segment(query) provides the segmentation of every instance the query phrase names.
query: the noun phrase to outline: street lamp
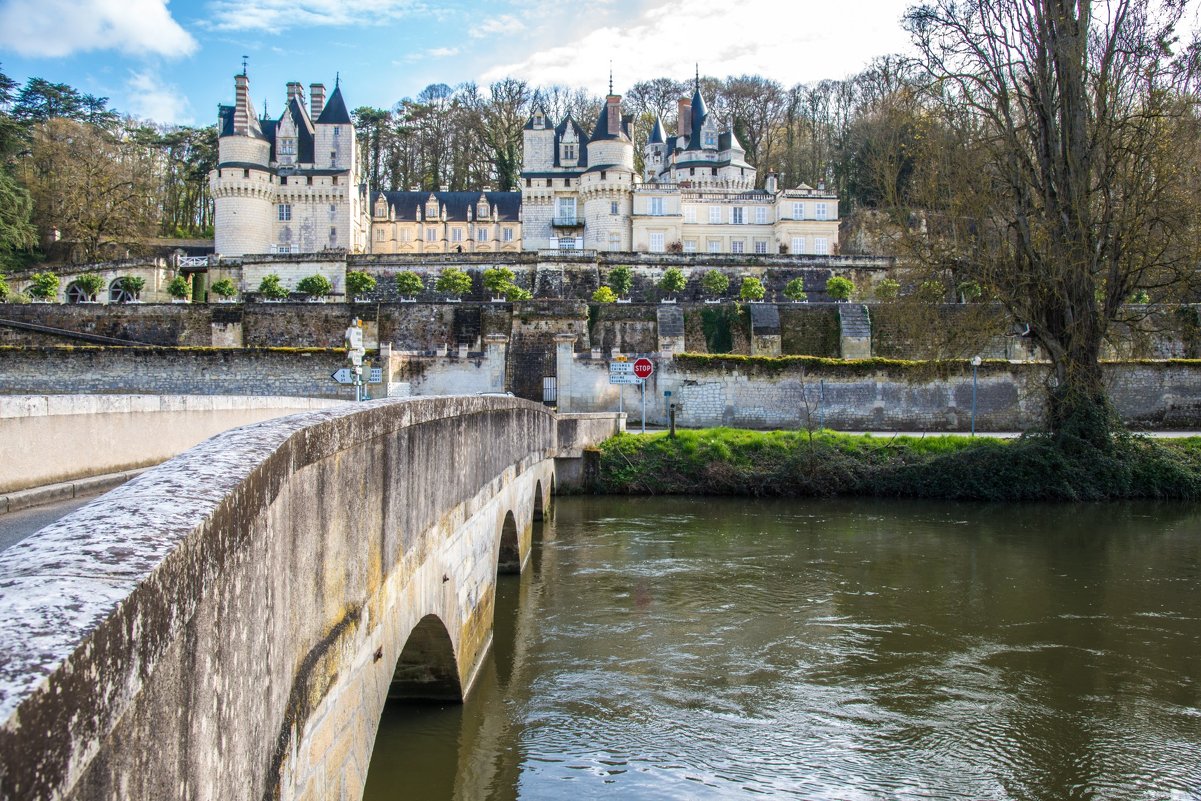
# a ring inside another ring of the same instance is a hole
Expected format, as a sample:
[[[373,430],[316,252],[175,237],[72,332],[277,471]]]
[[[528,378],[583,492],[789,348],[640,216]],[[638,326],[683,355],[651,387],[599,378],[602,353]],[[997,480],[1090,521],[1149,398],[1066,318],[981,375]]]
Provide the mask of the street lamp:
[[[981,356],[977,355],[972,357],[971,362],[973,369],[973,384],[971,414],[971,436],[975,436],[976,420],[977,392],[977,371],[982,362]]]

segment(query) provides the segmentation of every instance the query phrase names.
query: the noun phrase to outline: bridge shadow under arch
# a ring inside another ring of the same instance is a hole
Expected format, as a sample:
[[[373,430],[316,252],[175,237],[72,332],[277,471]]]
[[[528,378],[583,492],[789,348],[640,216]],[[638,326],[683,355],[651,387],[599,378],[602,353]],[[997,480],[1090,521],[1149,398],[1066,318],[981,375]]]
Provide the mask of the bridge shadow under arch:
[[[429,614],[422,618],[411,632],[398,659],[388,693],[388,701],[412,701],[417,700],[462,702],[463,694],[453,646],[449,633],[444,623],[437,615]]]
[[[508,511],[503,522],[499,544],[499,549],[497,567],[497,575],[503,575],[520,574],[522,563],[519,534],[514,515],[512,511]]]

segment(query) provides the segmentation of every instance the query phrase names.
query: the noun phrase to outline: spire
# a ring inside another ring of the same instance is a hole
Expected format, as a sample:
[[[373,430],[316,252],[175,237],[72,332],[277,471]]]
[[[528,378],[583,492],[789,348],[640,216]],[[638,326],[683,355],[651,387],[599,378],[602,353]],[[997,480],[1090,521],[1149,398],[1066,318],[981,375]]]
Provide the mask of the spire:
[[[243,66],[242,74],[244,77],[247,76],[248,55],[242,55],[242,68]]]
[[[695,66],[696,66],[696,70],[694,86],[696,92],[699,93],[699,62],[697,62]]]
[[[335,87],[337,90],[340,86],[340,71],[336,72]]]
[[[610,60],[609,81],[609,90],[608,94],[613,96],[613,75],[612,60]]]

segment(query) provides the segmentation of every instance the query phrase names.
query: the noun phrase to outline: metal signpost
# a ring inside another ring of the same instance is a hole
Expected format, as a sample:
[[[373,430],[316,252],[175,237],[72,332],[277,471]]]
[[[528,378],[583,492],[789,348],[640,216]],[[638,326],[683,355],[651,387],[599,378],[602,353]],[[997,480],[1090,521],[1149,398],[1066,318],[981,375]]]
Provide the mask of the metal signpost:
[[[358,318],[354,318],[351,324],[346,331],[345,336],[348,358],[353,367],[355,394],[356,401],[361,401],[365,399],[365,395],[362,378],[362,362],[365,351],[363,344],[363,332],[361,323]]]
[[[624,356],[619,356],[616,361],[609,362],[609,383],[622,385],[617,396],[617,413],[622,414],[625,410],[625,384],[638,384],[638,380],[634,375],[634,363],[626,361]]]
[[[633,374],[637,378],[641,391],[641,433],[645,434],[646,430],[645,423],[645,380],[653,374],[654,370],[654,363],[648,358],[643,357],[636,360],[633,364]]]

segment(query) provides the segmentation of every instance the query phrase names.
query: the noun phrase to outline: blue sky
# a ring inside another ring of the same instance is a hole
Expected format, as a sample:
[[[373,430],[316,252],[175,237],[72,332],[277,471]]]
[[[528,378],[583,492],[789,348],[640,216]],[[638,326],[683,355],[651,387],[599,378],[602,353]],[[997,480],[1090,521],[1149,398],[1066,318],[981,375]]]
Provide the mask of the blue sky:
[[[215,121],[217,104],[232,102],[234,75],[248,56],[252,98],[260,109],[265,98],[273,115],[281,109],[287,80],[332,85],[339,72],[348,105],[387,107],[433,83],[488,82],[508,75],[536,83],[583,86],[599,94],[606,89],[610,60],[618,93],[634,82],[662,76],[689,78],[697,61],[705,75],[759,73],[789,85],[843,77],[858,71],[872,56],[902,51],[909,43],[898,21],[911,0],[824,0],[591,0],[587,3],[549,0],[492,0],[486,3],[435,0],[0,0],[0,70],[21,84],[32,75],[106,97],[118,111],[162,122],[203,125]]]

